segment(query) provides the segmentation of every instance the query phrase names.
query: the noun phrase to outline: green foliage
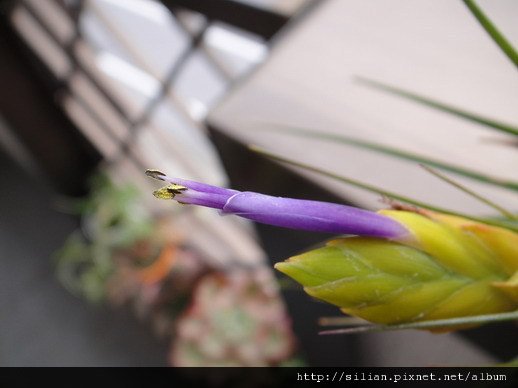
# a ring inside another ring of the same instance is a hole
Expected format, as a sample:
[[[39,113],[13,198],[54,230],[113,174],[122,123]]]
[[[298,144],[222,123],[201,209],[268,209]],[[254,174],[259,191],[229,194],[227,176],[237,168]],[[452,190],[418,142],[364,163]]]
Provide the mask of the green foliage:
[[[319,140],[352,146],[391,156],[410,161],[430,166],[481,182],[503,188],[518,191],[518,182],[501,179],[490,175],[484,174],[478,171],[458,166],[425,156],[398,148],[361,140],[347,136],[323,131],[297,127],[278,125],[274,125],[272,129],[278,132],[298,136],[311,137]]]
[[[94,303],[104,300],[107,279],[113,274],[114,269],[113,254],[118,250],[130,248],[134,243],[151,237],[153,230],[153,222],[151,217],[140,204],[138,191],[131,185],[119,187],[109,180],[107,176],[101,174],[94,177],[91,182],[91,192],[88,198],[80,200],[73,204],[72,210],[82,217],[82,230],[72,233],[63,246],[55,255],[57,263],[57,276],[65,287],[72,293],[78,296],[83,296]]]
[[[505,54],[511,61],[514,65],[518,67],[518,53],[507,39],[501,33],[497,28],[485,14],[476,4],[473,0],[463,0],[466,5],[473,15],[494,41]]]
[[[516,136],[518,136],[518,128],[515,126],[485,117],[479,115],[475,113],[467,111],[461,109],[447,104],[397,87],[391,86],[381,82],[362,77],[355,77],[358,81],[366,85],[410,100],[427,106],[456,116],[478,124],[498,131]]]
[[[249,145],[249,149],[259,154],[276,161],[307,170],[330,178],[343,183],[351,185],[370,192],[376,193],[382,196],[409,204],[413,205],[417,208],[427,209],[435,212],[457,216],[472,220],[506,228],[514,231],[518,231],[518,225],[515,220],[503,218],[483,218],[474,216],[449,209],[442,208],[395,193],[351,178],[330,172],[301,162],[295,161],[279,155],[275,154],[253,145]]]

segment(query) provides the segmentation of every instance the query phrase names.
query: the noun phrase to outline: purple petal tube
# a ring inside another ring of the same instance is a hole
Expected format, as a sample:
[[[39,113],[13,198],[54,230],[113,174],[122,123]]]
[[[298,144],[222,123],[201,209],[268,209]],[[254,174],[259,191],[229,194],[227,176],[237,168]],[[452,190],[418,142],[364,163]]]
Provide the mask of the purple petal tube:
[[[198,205],[220,209],[223,214],[234,214],[258,222],[287,228],[337,234],[347,234],[394,239],[399,239],[409,234],[408,230],[398,222],[388,217],[372,212],[344,205],[316,201],[276,197],[250,192],[241,192],[186,180],[169,177],[157,171],[147,171],[148,176],[171,183],[175,187],[162,189],[169,190],[167,198],[173,198],[181,203]],[[165,198],[161,194],[159,198]]]
[[[250,192],[241,192],[230,197],[222,209],[223,213],[235,214],[254,221],[272,225],[296,229],[341,234],[350,234],[366,236],[389,238],[396,238],[408,233],[402,225],[390,218],[368,211],[348,206],[337,204],[316,201],[276,197]]]

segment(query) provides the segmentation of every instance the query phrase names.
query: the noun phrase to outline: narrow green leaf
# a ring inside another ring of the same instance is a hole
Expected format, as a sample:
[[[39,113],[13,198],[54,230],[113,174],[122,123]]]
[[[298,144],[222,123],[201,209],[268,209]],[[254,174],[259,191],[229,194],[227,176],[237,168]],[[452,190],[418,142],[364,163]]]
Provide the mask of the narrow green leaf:
[[[515,358],[503,363],[499,363],[491,366],[496,367],[518,367],[518,357]]]
[[[342,176],[299,162],[294,161],[269,152],[257,146],[249,145],[250,150],[271,159],[310,171],[365,190],[419,207],[441,213],[457,216],[476,221],[505,228],[516,231],[518,231],[518,226],[511,221],[491,219],[476,217],[466,214],[438,207],[419,201],[367,184],[358,181],[353,179]]]
[[[421,164],[421,166],[427,171],[438,178],[455,187],[476,199],[500,212],[504,217],[515,220],[518,218],[509,211],[492,201],[468,188],[465,186],[428,166]]]
[[[320,317],[318,321],[318,325],[323,327],[330,326],[363,326],[367,324],[365,320],[363,319],[351,316],[333,316],[331,317]]]
[[[357,76],[355,79],[365,85],[402,97],[409,99],[439,110],[449,113],[482,125],[492,128],[499,131],[518,136],[518,128],[509,124],[504,123],[463,110],[420,95],[402,89],[387,85],[383,83],[363,77]]]
[[[518,311],[514,311],[512,312],[472,316],[457,318],[442,319],[391,325],[367,325],[341,329],[321,331],[319,334],[323,335],[340,334],[352,334],[368,332],[375,332],[390,331],[412,329],[428,329],[448,327],[470,325],[477,325],[507,321],[518,320]]]
[[[413,161],[431,166],[482,182],[518,192],[518,182],[505,180],[462,167],[457,166],[413,153],[399,149],[352,138],[344,135],[340,135],[328,132],[317,131],[309,129],[282,125],[278,124],[273,124],[276,130],[289,134],[305,136],[321,140],[328,141],[337,142],[370,150],[399,158]]]
[[[480,8],[476,5],[474,1],[470,0],[463,0],[466,5],[473,15],[493,40],[506,55],[511,61],[514,65],[518,67],[518,53],[511,44],[501,33],[491,21]]]

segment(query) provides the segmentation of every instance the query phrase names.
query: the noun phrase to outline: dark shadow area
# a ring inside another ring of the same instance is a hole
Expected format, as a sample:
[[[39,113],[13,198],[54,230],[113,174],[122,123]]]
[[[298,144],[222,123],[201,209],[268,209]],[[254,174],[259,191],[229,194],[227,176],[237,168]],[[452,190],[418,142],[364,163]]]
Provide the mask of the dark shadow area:
[[[2,186],[0,193],[0,256],[2,260],[2,269],[0,273],[0,310],[2,314],[0,321],[0,365],[5,366],[166,366],[166,357],[169,345],[168,340],[158,340],[145,323],[139,323],[130,311],[124,310],[115,310],[100,306],[91,306],[69,294],[58,282],[55,276],[53,264],[50,258],[55,250],[59,248],[69,233],[77,227],[77,219],[57,211],[54,205],[55,195],[45,183],[27,175],[0,151],[0,179]]]
[[[24,44],[20,40],[9,26],[6,3],[2,3],[0,9],[0,81],[3,86],[0,95],[0,105],[3,118],[14,128],[19,139],[31,153],[40,167],[47,175],[54,186],[62,192],[74,195],[86,193],[86,179],[100,160],[100,154],[81,134],[59,106],[55,96],[62,90],[63,86]]]

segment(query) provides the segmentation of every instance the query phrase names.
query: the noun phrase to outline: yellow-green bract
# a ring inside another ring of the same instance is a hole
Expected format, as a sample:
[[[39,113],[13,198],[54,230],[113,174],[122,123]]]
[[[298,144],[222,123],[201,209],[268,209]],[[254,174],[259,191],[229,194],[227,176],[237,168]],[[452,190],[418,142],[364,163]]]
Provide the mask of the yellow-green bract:
[[[412,233],[414,238],[398,241],[375,238],[351,237],[332,240],[325,246],[292,258],[275,266],[280,271],[302,284],[309,295],[340,307],[343,312],[363,318],[372,322],[387,324],[458,317],[511,311],[518,308],[518,235],[508,230],[456,217],[429,212],[420,214],[406,211],[380,211],[385,215],[401,223]]]

